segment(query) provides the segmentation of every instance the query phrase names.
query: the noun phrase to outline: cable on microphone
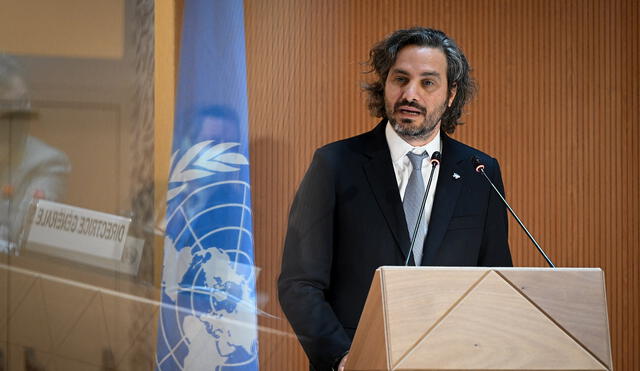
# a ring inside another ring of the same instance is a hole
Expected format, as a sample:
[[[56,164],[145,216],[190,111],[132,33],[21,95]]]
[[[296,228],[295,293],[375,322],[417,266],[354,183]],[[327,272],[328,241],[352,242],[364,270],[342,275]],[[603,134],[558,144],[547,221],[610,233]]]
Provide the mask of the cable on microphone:
[[[555,268],[555,266],[531,234],[500,192],[484,171],[485,167],[477,156],[472,156],[471,159],[472,164],[476,172],[481,173],[489,183],[505,205],[524,231],[551,268]]]
[[[441,157],[441,153],[438,151],[434,151],[432,155],[430,161],[432,167],[429,178],[421,204],[421,206],[418,214],[418,218],[414,227],[413,233],[412,235],[410,248],[404,265],[407,266],[410,258],[413,252],[413,250],[424,210],[429,191],[432,181],[435,169],[440,163]]]

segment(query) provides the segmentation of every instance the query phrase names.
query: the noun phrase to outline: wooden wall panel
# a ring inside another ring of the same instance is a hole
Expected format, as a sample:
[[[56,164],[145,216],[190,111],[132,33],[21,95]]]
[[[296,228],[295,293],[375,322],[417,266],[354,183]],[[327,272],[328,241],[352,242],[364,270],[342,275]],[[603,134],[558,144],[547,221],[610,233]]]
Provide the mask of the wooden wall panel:
[[[492,154],[500,160],[508,198],[549,255],[560,267],[602,267],[606,274],[614,366],[618,370],[640,370],[639,268],[640,216],[640,137],[639,4],[633,0],[529,0],[379,1],[245,0],[251,139],[251,150],[256,260],[261,270],[258,284],[261,308],[279,318],[261,318],[261,326],[291,332],[277,301],[275,281],[278,275],[288,210],[296,188],[309,163],[314,149],[325,143],[371,129],[377,121],[368,115],[359,86],[363,79],[361,61],[365,60],[372,44],[396,28],[425,24],[445,31],[460,43],[469,59],[480,88],[464,119],[466,123],[453,136]],[[261,364],[263,370],[305,370],[307,363],[295,338],[261,331]],[[514,221],[510,224],[510,242],[516,266],[545,266]]]

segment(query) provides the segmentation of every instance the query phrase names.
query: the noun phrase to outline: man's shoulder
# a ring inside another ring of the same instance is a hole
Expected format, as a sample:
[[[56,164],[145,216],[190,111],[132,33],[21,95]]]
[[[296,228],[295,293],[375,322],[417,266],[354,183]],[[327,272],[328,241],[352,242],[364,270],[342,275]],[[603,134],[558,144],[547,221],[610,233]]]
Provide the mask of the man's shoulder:
[[[386,148],[386,140],[384,137],[384,125],[381,123],[372,129],[372,130],[326,144],[317,149],[317,153],[323,155],[332,157],[335,156],[358,157],[359,155],[363,155],[367,156],[373,152]]]
[[[444,134],[442,135],[443,141],[443,147],[445,148],[445,152],[442,156],[446,156],[448,152],[459,158],[464,159],[469,159],[474,156],[479,158],[483,162],[491,162],[495,161],[494,157],[476,148],[452,138],[449,136]]]
[[[365,150],[368,144],[371,140],[372,132],[366,132],[354,136],[342,139],[332,142],[326,144],[317,149],[320,152],[330,153],[341,152],[360,152]]]

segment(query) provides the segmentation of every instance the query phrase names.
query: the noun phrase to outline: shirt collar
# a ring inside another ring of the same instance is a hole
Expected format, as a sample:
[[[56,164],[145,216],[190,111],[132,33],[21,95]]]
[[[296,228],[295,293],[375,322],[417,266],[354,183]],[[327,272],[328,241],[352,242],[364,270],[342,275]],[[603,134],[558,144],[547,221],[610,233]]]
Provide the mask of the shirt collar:
[[[423,146],[415,147],[412,146],[400,137],[392,127],[390,123],[387,121],[385,132],[387,143],[389,147],[391,158],[394,163],[401,160],[409,151],[413,151],[415,153],[422,153],[426,150],[429,155],[436,151],[441,151],[442,146],[441,135],[439,129],[436,136],[430,142]]]

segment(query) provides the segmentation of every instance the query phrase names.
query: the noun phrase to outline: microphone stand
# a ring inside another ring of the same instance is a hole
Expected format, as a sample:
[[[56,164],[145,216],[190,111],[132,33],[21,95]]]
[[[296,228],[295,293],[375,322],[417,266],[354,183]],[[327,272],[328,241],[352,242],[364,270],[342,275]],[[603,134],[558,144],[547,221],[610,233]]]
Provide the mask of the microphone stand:
[[[404,265],[407,266],[410,258],[413,253],[415,242],[421,221],[429,191],[432,181],[435,169],[440,163],[441,154],[438,150],[432,154],[430,162],[432,166],[430,174],[424,195],[422,200],[421,205],[419,212],[417,221],[413,231],[410,248]]]
[[[494,184],[486,174],[484,170],[484,166],[476,156],[472,157],[472,162],[474,166],[476,171],[482,174],[493,188],[496,193],[497,194],[524,231],[551,268],[556,268],[553,263],[540,246],[531,234],[503,196]]]

